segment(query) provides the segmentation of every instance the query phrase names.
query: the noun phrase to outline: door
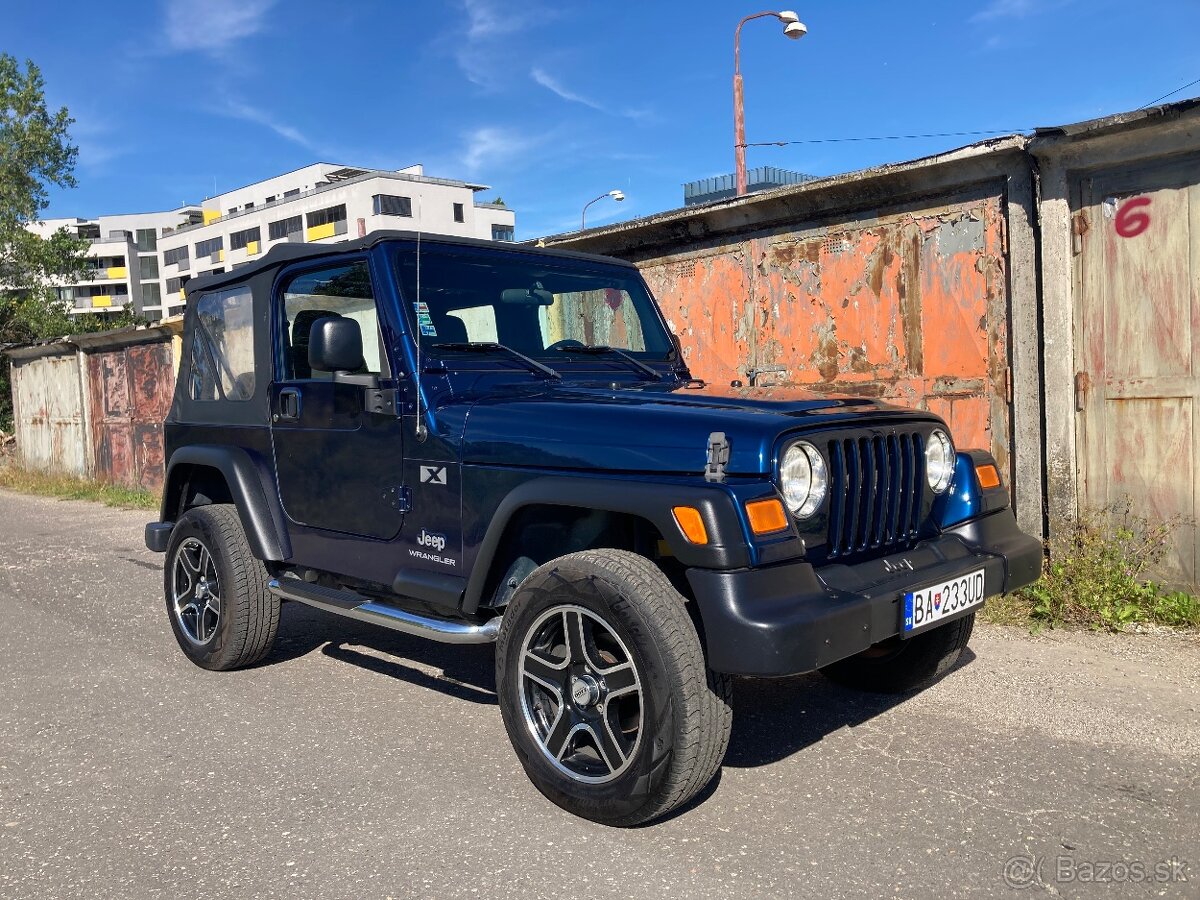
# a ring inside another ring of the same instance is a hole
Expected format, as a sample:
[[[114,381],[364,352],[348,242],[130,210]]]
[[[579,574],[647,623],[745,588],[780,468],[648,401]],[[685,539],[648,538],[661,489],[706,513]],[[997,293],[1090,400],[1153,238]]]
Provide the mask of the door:
[[[402,526],[407,496],[402,484],[402,431],[397,415],[367,412],[364,387],[334,382],[330,373],[313,370],[308,363],[309,335],[314,321],[326,316],[340,316],[357,321],[363,336],[364,365],[359,374],[375,373],[386,387],[391,373],[381,337],[380,314],[366,258],[309,268],[286,277],[274,299],[277,375],[271,394],[272,432],[280,497],[285,513],[293,522],[327,531],[380,539],[395,538]]]
[[[1085,178],[1080,185],[1084,219],[1077,218],[1075,228],[1081,289],[1077,306],[1076,399],[1081,505],[1095,510],[1129,503],[1133,512],[1156,522],[1178,522],[1160,577],[1181,585],[1197,583],[1196,514],[1200,507],[1197,451],[1200,447],[1200,187],[1196,185],[1197,158],[1171,164],[1101,174]]]

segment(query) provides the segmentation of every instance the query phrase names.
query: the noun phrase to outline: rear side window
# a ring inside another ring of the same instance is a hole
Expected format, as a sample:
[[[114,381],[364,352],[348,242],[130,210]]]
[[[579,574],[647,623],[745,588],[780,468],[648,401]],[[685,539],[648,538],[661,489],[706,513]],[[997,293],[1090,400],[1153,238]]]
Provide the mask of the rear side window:
[[[290,280],[283,290],[283,380],[330,380],[333,373],[312,370],[308,363],[309,336],[314,322],[323,317],[343,317],[353,319],[359,326],[363,343],[364,365],[361,373],[384,374],[384,363],[377,310],[367,262],[361,261],[303,273]]]
[[[201,295],[196,303],[196,321],[191,350],[191,397],[195,400],[216,400],[247,401],[255,394],[253,303],[249,286],[240,286],[229,290]]]

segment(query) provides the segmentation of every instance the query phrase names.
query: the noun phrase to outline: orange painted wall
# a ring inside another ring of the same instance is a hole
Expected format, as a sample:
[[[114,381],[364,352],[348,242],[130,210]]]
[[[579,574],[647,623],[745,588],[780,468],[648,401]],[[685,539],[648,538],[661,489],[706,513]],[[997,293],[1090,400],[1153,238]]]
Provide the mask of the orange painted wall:
[[[787,371],[761,380],[824,392],[865,395],[930,410],[948,419],[959,446],[989,448],[1007,467],[1008,449],[1006,286],[1002,200],[995,196],[843,224],[778,231],[703,250],[685,246],[669,256],[640,264],[680,341],[694,375],[719,385],[747,379],[748,369],[782,367]]]

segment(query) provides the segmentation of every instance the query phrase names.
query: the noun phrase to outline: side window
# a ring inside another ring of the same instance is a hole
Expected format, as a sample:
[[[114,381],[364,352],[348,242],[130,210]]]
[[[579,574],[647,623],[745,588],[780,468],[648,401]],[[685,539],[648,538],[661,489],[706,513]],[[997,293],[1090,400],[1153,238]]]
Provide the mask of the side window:
[[[247,285],[233,289],[201,295],[197,302],[196,322],[191,351],[191,397],[196,400],[218,400],[245,401],[251,399],[255,392],[253,303],[250,289]]]
[[[296,276],[285,285],[282,297],[283,380],[332,379],[332,373],[311,370],[308,361],[309,336],[314,322],[323,317],[338,316],[352,319],[358,323],[363,337],[364,367],[360,373],[384,374],[382,348],[376,303],[370,279],[368,264],[365,260],[345,265],[306,272]]]
[[[208,344],[207,345],[198,328],[194,335],[191,351],[190,397],[194,400],[212,401],[220,399]]]

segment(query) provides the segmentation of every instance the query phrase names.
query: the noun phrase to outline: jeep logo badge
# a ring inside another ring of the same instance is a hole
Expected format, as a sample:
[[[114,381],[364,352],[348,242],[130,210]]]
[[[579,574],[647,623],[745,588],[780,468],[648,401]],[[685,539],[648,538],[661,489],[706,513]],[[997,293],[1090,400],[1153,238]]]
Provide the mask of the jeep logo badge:
[[[420,479],[421,483],[425,483],[439,485],[447,485],[446,471],[446,467],[428,466],[421,465],[420,470]]]
[[[430,533],[422,529],[417,539],[417,545],[424,547],[428,547],[436,552],[440,552],[446,547],[447,541],[446,536],[442,534]]]

